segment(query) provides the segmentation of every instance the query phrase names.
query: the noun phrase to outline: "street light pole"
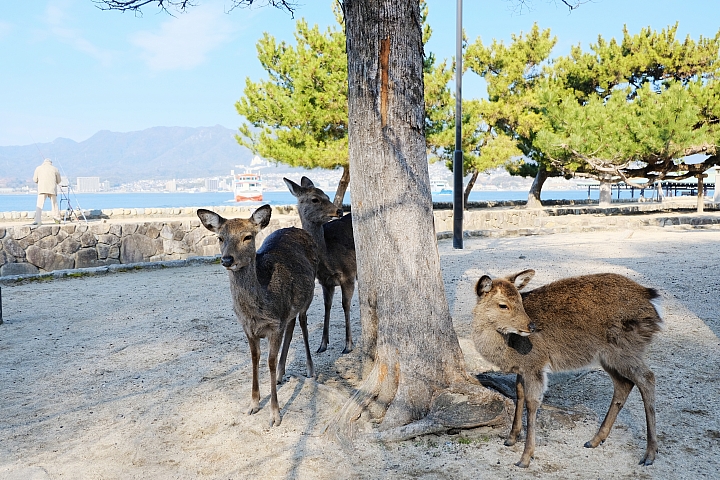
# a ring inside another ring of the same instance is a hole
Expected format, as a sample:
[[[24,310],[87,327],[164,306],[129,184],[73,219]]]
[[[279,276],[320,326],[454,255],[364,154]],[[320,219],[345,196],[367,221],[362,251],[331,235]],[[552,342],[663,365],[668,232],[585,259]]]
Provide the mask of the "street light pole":
[[[462,0],[457,0],[456,33],[456,68],[455,72],[456,82],[455,138],[455,148],[453,156],[453,170],[454,174],[453,191],[453,247],[457,249],[463,249],[463,219],[464,207],[463,184],[463,164],[462,141]]]

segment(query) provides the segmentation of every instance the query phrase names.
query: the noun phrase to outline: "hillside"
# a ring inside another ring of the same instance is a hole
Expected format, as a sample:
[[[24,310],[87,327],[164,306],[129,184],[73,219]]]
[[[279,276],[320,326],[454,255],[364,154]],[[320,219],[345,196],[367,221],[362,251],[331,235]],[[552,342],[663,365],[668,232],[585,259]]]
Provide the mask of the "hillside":
[[[228,174],[235,165],[249,165],[253,154],[237,143],[234,137],[235,131],[216,124],[212,127],[155,127],[140,131],[121,133],[104,130],[79,143],[65,138],[57,138],[54,142],[19,146],[0,146],[0,186],[19,186],[32,181],[33,170],[46,157],[51,158],[64,174],[72,179],[78,176],[98,176],[102,181],[109,180],[111,184],[125,183],[143,179],[164,179],[205,177]]]

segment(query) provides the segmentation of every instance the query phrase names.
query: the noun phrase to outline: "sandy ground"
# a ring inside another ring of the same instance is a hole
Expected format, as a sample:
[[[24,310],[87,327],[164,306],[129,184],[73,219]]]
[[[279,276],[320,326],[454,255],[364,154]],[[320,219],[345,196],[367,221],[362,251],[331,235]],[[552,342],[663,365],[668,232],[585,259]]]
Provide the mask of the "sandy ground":
[[[715,409],[720,387],[719,229],[648,228],[641,230],[492,239],[468,239],[464,250],[453,250],[451,240],[440,241],[446,291],[469,370],[474,374],[490,368],[475,351],[469,339],[474,283],[481,274],[503,275],[533,267],[537,272],[530,288],[569,275],[598,272],[619,272],[662,292],[667,327],[650,348],[648,362],[657,377],[657,415],[660,450],[654,466],[638,467],[645,445],[645,422],[640,394],[635,389],[606,443],[595,450],[582,448],[595,432],[611,398],[612,384],[605,373],[598,370],[577,374],[554,375],[539,417],[539,436],[535,459],[526,471],[513,466],[522,451],[522,441],[513,447],[502,446],[506,429],[483,428],[389,444],[357,441],[349,451],[323,434],[324,428],[359,382],[357,353],[342,356],[342,312],[336,292],[329,351],[315,355],[317,381],[304,378],[304,356],[298,331],[292,344],[286,380],[279,389],[283,424],[270,430],[268,372],[261,360],[261,411],[253,416],[244,415],[250,396],[250,356],[245,336],[233,316],[226,272],[217,263],[2,286],[4,325],[0,325],[0,479],[224,479],[247,478],[279,479],[476,478],[717,478],[720,465],[720,418]],[[309,315],[313,348],[319,345],[323,303],[318,287]],[[354,336],[359,340],[358,301],[353,302]]]

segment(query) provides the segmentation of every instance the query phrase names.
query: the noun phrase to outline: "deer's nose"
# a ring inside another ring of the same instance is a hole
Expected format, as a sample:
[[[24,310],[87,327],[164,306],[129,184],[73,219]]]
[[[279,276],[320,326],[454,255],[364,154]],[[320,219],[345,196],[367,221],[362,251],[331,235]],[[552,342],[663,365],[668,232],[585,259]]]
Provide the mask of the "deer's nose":
[[[528,326],[529,331],[531,332],[535,332],[537,327],[535,323],[536,322],[530,322]]]
[[[232,256],[224,256],[221,258],[221,262],[222,266],[227,268],[231,266],[232,265],[234,260]]]
[[[338,208],[336,212],[337,217],[342,217],[343,215],[343,210],[340,208]]]

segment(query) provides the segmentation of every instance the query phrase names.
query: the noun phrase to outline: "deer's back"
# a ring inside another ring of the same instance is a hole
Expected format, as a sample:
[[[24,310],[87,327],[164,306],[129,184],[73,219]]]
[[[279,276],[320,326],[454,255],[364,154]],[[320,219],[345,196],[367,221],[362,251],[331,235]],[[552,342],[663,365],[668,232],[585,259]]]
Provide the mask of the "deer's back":
[[[293,318],[299,310],[307,309],[311,302],[314,294],[314,284],[318,263],[317,246],[308,233],[300,229],[292,227],[277,230],[268,236],[264,241],[256,256],[256,270],[259,283],[265,290],[268,301],[263,312],[269,316],[286,319]]]
[[[620,351],[641,355],[654,334],[661,329],[662,320],[651,301],[660,295],[653,289],[647,288],[623,276],[614,274],[597,274],[563,279],[522,294],[524,308],[529,317],[535,322],[537,331],[528,337],[535,348],[551,359],[551,366],[555,371],[580,368],[602,357],[615,354]]]
[[[351,215],[349,214],[338,219],[323,224],[323,232],[325,240],[327,252],[321,258],[319,270],[319,277],[321,281],[328,281],[332,278],[335,284],[340,284],[343,277],[354,278],[357,270],[356,263],[356,256]]]

